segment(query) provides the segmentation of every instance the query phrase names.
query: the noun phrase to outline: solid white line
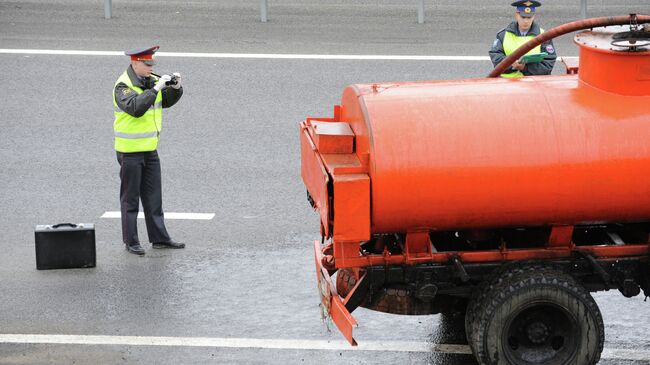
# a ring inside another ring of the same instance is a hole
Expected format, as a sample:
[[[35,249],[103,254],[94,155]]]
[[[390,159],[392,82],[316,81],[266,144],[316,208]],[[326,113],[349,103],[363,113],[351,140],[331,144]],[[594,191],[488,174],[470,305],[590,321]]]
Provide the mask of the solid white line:
[[[4,334],[0,334],[0,344],[58,344],[81,345],[113,345],[146,346],[208,347],[225,348],[252,348],[298,350],[370,351],[377,352],[408,352],[427,353],[431,352],[451,354],[468,355],[472,352],[467,345],[438,344],[410,341],[362,341],[356,348],[344,341],[304,340],[288,339],[221,338],[207,337],[162,337],[138,336],[69,335]],[[601,359],[610,359],[646,361],[650,360],[650,351],[642,350],[605,348],[602,353]]]
[[[170,219],[199,220],[211,220],[215,217],[215,213],[186,213],[164,212],[164,219]],[[121,218],[121,213],[118,211],[107,211],[99,218]],[[143,219],[144,217],[144,212],[138,212],[138,218]]]
[[[223,338],[191,337],[160,337],[138,336],[106,336],[84,335],[41,335],[19,334],[1,334],[0,343],[22,343],[94,345],[162,346],[199,347],[242,348],[284,349],[295,350],[325,350],[348,351],[403,352],[435,352],[453,354],[471,354],[469,347],[465,345],[434,344],[423,342],[391,341],[365,341],[354,347],[343,341],[304,340],[288,339]]]
[[[417,61],[486,61],[491,59],[487,56],[460,56],[406,55],[348,55],[326,54],[272,54],[250,53],[195,53],[173,52],[156,52],[157,56],[168,57],[211,58],[263,59],[303,59],[326,60],[394,60]],[[0,49],[0,53],[13,54],[65,55],[111,56],[124,56],[124,53],[119,51],[94,51],[72,50],[54,50],[32,49]]]
[[[124,56],[124,52],[112,51],[94,51],[72,50],[54,50],[32,49],[0,49],[0,53],[13,54],[32,54],[55,55],[83,55],[106,56]]]

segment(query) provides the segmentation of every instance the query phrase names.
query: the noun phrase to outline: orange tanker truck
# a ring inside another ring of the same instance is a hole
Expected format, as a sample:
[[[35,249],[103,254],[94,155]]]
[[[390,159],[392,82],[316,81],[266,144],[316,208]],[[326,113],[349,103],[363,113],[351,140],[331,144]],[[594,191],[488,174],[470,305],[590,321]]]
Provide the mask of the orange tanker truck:
[[[308,118],[300,124],[302,175],[311,205],[319,213],[322,240],[313,244],[322,306],[351,345],[356,344],[352,331],[357,324],[351,313],[359,306],[383,312],[408,315],[431,314],[465,310],[467,341],[480,364],[593,364],[599,360],[605,338],[602,316],[590,292],[618,289],[623,296],[650,295],[650,42],[649,15],[633,15],[588,19],[551,29],[521,47],[496,67],[489,78],[454,81],[400,82],[352,85],[346,88],[332,118]],[[548,39],[577,30],[575,42],[579,47],[579,63],[567,62],[568,74],[505,79],[496,77],[518,58]],[[537,100],[535,112],[515,100]]]

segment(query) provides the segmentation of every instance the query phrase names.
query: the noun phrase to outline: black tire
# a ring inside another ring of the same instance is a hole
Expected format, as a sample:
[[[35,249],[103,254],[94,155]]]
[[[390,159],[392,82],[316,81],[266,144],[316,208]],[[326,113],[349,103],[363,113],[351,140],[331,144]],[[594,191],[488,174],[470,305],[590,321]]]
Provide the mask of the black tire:
[[[468,341],[473,352],[480,364],[565,365],[590,365],[598,362],[604,343],[604,327],[602,317],[597,305],[589,293],[569,275],[551,268],[537,265],[514,268],[506,271],[483,287],[469,305],[466,326]]]
[[[470,334],[472,330],[471,326],[474,322],[475,315],[479,308],[478,308],[482,302],[486,289],[490,286],[488,280],[485,280],[478,285],[474,290],[468,304],[466,309],[465,322],[465,332],[468,340],[468,344],[473,353],[475,353],[473,343],[470,339]]]
[[[509,277],[511,273],[523,270],[540,270],[544,268],[543,264],[537,264],[533,262],[520,261],[506,263],[494,270],[487,278],[476,286],[473,291],[466,309],[465,324],[465,331],[467,335],[469,347],[474,352],[473,342],[470,340],[471,326],[474,323],[475,315],[480,309],[492,287],[501,283],[503,279]]]

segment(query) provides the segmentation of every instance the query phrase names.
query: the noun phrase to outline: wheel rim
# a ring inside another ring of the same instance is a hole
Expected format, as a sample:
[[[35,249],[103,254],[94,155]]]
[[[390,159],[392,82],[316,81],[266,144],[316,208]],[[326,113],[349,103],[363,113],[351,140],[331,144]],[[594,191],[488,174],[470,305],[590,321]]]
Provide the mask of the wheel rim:
[[[513,313],[506,322],[502,336],[503,352],[510,363],[521,364],[552,364],[557,365],[567,363],[575,357],[578,343],[577,339],[581,338],[580,327],[575,317],[566,309],[554,303],[544,302],[534,302],[526,305]]]

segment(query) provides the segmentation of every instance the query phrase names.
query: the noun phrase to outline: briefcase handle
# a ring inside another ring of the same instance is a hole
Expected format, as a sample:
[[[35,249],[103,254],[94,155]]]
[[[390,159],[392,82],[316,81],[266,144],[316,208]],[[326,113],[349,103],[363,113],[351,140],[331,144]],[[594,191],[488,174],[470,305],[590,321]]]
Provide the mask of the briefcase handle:
[[[70,223],[60,223],[52,226],[52,228],[58,228],[64,226],[68,226],[72,228],[76,228],[77,226],[76,224]]]

